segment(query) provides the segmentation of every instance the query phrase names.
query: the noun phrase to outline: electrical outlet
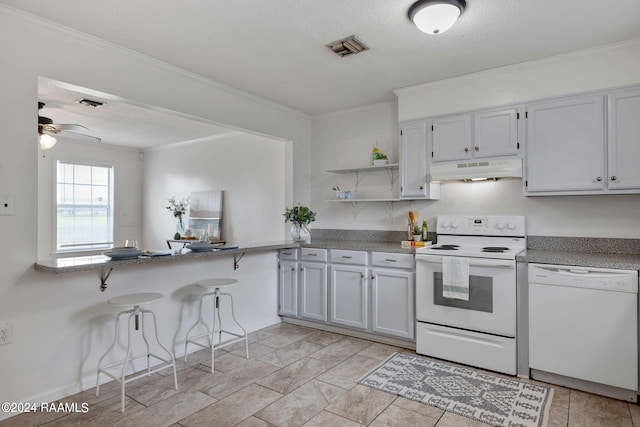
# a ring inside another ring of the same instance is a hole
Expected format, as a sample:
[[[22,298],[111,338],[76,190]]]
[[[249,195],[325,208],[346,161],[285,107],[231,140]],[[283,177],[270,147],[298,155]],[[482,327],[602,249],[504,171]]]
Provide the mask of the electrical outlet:
[[[10,344],[12,339],[12,335],[11,324],[3,324],[5,325],[0,325],[0,345]]]

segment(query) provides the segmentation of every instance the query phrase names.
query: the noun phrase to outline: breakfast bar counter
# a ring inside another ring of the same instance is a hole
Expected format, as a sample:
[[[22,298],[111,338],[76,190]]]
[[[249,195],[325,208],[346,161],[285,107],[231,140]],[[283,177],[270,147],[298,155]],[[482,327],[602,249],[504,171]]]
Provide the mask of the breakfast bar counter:
[[[223,256],[233,256],[235,264],[246,253],[267,251],[298,247],[298,243],[287,241],[269,242],[251,243],[227,249],[223,247],[207,252],[194,252],[187,250],[182,250],[178,253],[165,256],[140,256],[133,259],[113,260],[104,255],[84,256],[80,257],[52,259],[39,261],[34,264],[34,270],[56,274],[101,270],[138,265],[157,264],[163,264],[180,261]]]

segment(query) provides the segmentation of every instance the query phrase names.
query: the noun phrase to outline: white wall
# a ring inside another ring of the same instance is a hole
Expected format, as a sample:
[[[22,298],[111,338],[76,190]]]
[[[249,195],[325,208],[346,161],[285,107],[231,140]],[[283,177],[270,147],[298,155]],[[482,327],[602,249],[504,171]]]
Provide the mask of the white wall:
[[[335,198],[332,188],[336,186],[343,190],[351,190],[354,197],[363,198],[370,197],[399,197],[397,178],[392,187],[388,175],[384,172],[361,175],[356,193],[355,177],[351,174],[337,174],[325,172],[329,170],[344,169],[370,166],[373,146],[377,143],[379,150],[388,155],[390,163],[398,163],[398,136],[397,105],[393,102],[314,117],[313,124],[312,169],[313,177],[311,183],[313,208],[318,214],[311,228],[380,229],[398,229],[398,219],[390,221],[385,204],[358,205],[362,208],[355,221],[351,204],[326,202],[326,200]]]
[[[236,302],[253,316],[247,322],[250,330],[260,326],[256,319],[272,322],[277,321],[275,253],[244,257],[239,272],[232,272],[230,258],[212,263],[198,261],[192,265],[168,266],[164,269],[141,268],[132,277],[122,269],[113,272],[107,293],[99,293],[97,272],[54,275],[33,271],[32,265],[37,260],[38,206],[37,168],[42,155],[38,152],[36,128],[38,80],[41,76],[115,95],[142,105],[154,106],[263,135],[271,135],[291,142],[291,149],[287,150],[284,169],[286,204],[294,200],[309,202],[311,124],[309,117],[134,53],[27,16],[0,5],[0,91],[3,100],[0,104],[0,195],[13,195],[15,199],[15,216],[0,216],[0,235],[4,244],[0,245],[0,324],[11,323],[13,328],[13,342],[0,348],[0,400],[13,402],[58,398],[79,386],[85,374],[95,369],[97,358],[109,339],[100,327],[102,320],[93,318],[105,312],[104,301],[117,295],[148,289],[164,292],[169,298],[155,307],[158,318],[170,325],[160,336],[165,340],[180,332],[172,322],[180,313],[180,298],[173,296],[174,292],[194,280],[214,274],[234,274],[249,288]],[[280,217],[272,226],[278,229],[282,226]]]
[[[581,51],[466,75],[459,77],[397,90],[400,121],[523,102],[544,98],[640,83],[640,39]]]
[[[167,238],[172,238],[175,231],[175,219],[165,208],[169,197],[185,198],[193,191],[224,190],[223,205],[222,238],[230,243],[277,241],[286,238],[283,215],[285,207],[285,142],[247,134],[238,134],[195,144],[155,149],[146,152],[144,156],[144,243],[151,248],[165,248]]]
[[[447,183],[442,185],[442,200],[386,203],[364,203],[358,205],[359,212],[354,216],[354,208],[349,204],[325,202],[332,197],[330,189],[336,184],[351,190],[355,185],[351,176],[330,174],[325,170],[365,166],[374,140],[378,138],[385,141],[383,145],[392,155],[392,160],[397,160],[398,128],[396,117],[402,121],[515,103],[550,97],[640,83],[640,40],[628,42],[501,68],[398,90],[397,116],[395,105],[381,105],[367,109],[351,110],[314,118],[312,158],[314,177],[312,181],[312,202],[319,213],[315,228],[377,229],[405,230],[405,211],[418,210],[422,218],[427,218],[431,229],[435,226],[435,216],[444,214],[526,215],[527,233],[533,235],[596,237],[640,238],[640,195],[523,197],[521,180],[508,180],[480,183]],[[398,194],[398,182],[392,191],[385,173],[362,176],[360,188],[362,196],[390,197]]]

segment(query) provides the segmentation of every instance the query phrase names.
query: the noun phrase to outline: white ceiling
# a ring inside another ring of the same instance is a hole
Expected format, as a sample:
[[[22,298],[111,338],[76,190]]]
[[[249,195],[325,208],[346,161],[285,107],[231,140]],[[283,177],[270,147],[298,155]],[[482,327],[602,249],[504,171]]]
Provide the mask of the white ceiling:
[[[114,96],[42,78],[38,81],[38,97],[40,102],[44,102],[45,106],[39,111],[39,115],[52,119],[55,124],[78,124],[86,127],[87,131],[79,130],[78,133],[100,138],[104,144],[132,147],[141,150],[164,145],[203,140],[230,134],[235,131],[220,126],[177,115],[176,113],[164,111],[146,106],[138,106]],[[77,102],[81,97],[106,103],[98,108],[85,106]],[[63,132],[59,136],[78,139],[74,134]]]
[[[598,0],[467,0],[467,8],[455,26],[445,33],[433,37],[419,32],[406,17],[413,0],[113,0],[106,2],[80,0],[0,0],[0,2],[153,57],[206,77],[312,115],[394,100],[393,89],[414,85],[582,49],[640,37],[640,0],[617,0],[609,2]],[[354,34],[371,49],[356,56],[340,58],[324,46],[329,42]]]

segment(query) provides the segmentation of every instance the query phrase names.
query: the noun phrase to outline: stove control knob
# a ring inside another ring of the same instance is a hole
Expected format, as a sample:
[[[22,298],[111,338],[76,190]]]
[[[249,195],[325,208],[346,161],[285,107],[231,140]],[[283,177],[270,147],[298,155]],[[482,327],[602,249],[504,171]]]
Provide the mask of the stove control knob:
[[[449,227],[450,225],[451,224],[447,221],[444,221],[442,225],[445,229]]]
[[[458,223],[457,222],[453,222],[451,225],[452,228],[455,229],[458,227]]]
[[[500,230],[502,230],[504,227],[504,223],[500,222],[499,221],[496,225],[496,228]]]
[[[516,227],[514,223],[510,222],[511,223],[508,223],[507,227],[511,230],[515,229],[515,227]]]

